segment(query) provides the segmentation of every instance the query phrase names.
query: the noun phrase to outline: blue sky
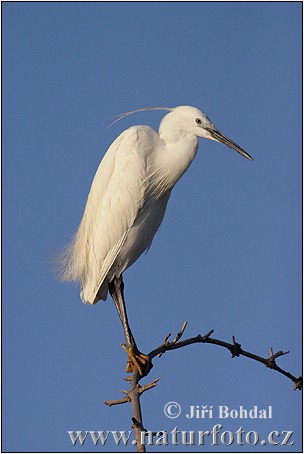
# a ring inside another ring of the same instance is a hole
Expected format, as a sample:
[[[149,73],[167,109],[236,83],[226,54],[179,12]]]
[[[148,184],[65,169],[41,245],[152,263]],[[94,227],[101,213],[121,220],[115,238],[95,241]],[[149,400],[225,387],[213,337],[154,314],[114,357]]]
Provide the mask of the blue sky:
[[[103,400],[120,398],[119,390],[125,388],[125,354],[120,346],[124,336],[112,300],[90,307],[81,304],[78,286],[59,284],[52,273],[52,258],[69,240],[79,224],[94,173],[106,149],[121,131],[133,124],[148,124],[157,129],[162,112],[143,112],[127,118],[106,129],[116,114],[145,106],[193,105],[206,112],[216,126],[255,158],[253,163],[214,141],[201,140],[196,160],[173,191],[163,224],[151,248],[124,276],[129,317],[139,347],[146,353],[160,344],[169,331],[175,334],[187,319],[186,338],[215,329],[214,337],[230,342],[232,334],[244,349],[268,357],[269,349],[291,351],[277,363],[296,376],[301,374],[301,177],[302,162],[301,139],[302,114],[301,99],[301,2],[156,3],[2,2],[3,24],[3,354],[3,451],[55,452],[133,451],[134,447],[116,446],[112,438],[104,448],[89,441],[73,446],[67,431],[94,431],[131,430],[131,405],[105,407]],[[142,396],[144,426],[151,430],[210,430],[219,422],[226,431],[256,431],[263,440],[272,431],[293,431],[291,446],[248,445],[186,446],[153,446],[153,451],[291,452],[301,450],[301,395],[286,378],[247,358],[232,359],[227,351],[211,345],[195,345],[155,358],[152,372],[143,384],[160,377],[159,386]],[[186,419],[189,405],[267,408],[272,405],[272,419],[217,419]],[[163,407],[171,400],[180,404],[183,412],[178,419],[166,418]]]

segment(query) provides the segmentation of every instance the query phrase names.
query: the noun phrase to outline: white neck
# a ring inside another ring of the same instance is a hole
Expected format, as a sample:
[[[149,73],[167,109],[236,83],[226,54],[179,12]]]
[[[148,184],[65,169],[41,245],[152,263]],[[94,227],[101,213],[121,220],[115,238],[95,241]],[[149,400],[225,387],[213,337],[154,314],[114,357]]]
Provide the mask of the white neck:
[[[188,168],[196,155],[198,147],[198,138],[193,134],[186,134],[182,132],[176,132],[176,130],[169,133],[166,130],[166,134],[160,134],[160,139],[163,143],[163,147],[160,151],[157,157],[156,168],[158,174],[167,190],[171,190]]]

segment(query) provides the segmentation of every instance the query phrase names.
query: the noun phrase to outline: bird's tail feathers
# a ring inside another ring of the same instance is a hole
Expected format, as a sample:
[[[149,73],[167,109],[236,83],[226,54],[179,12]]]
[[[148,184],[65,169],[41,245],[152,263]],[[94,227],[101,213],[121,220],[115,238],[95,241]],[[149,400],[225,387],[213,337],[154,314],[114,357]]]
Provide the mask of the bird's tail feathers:
[[[75,259],[75,251],[76,235],[72,240],[70,244],[55,258],[55,271],[59,280],[63,282],[74,281],[81,281],[81,278],[83,271],[82,269],[79,269],[79,259],[77,262]]]

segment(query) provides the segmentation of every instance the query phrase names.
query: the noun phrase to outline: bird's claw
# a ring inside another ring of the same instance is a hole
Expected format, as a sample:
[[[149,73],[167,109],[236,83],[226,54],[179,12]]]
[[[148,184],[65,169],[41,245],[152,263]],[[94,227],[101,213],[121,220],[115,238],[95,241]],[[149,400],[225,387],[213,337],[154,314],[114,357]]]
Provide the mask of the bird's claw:
[[[149,373],[153,366],[152,362],[149,356],[144,354],[137,349],[137,347],[132,346],[130,347],[125,349],[128,355],[128,360],[126,368],[126,373],[130,373],[134,372],[134,368],[137,369],[139,374],[141,378],[145,376]]]

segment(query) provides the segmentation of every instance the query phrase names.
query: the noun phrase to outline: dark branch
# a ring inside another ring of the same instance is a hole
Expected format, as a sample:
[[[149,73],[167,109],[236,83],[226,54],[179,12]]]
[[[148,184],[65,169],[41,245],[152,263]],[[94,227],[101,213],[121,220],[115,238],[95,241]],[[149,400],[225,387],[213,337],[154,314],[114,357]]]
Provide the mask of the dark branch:
[[[177,349],[196,343],[207,343],[216,345],[228,349],[231,353],[233,358],[235,357],[244,356],[262,363],[267,367],[272,369],[284,375],[294,382],[294,389],[302,390],[302,377],[296,377],[281,368],[276,364],[275,359],[290,352],[286,352],[280,351],[274,354],[272,348],[270,350],[270,358],[264,358],[244,350],[241,348],[241,344],[237,343],[234,336],[232,336],[232,344],[218,339],[210,338],[214,331],[213,329],[203,336],[199,334],[195,337],[177,342],[177,340],[181,337],[180,333],[184,331],[185,327],[185,322],[182,328],[172,343],[168,343],[166,338],[164,343],[149,353],[148,355],[152,360],[155,356],[159,356],[168,351]]]
[[[213,329],[204,335],[198,335],[194,337],[180,341],[188,322],[184,322],[181,329],[171,343],[168,341],[172,333],[165,337],[163,344],[151,351],[148,355],[151,360],[157,356],[161,357],[165,352],[174,350],[197,343],[207,343],[217,345],[225,348],[229,350],[233,358],[235,357],[244,356],[264,364],[265,366],[282,374],[294,382],[294,390],[298,389],[302,390],[302,377],[297,378],[277,365],[275,360],[281,356],[288,354],[289,352],[278,351],[277,353],[273,353],[272,346],[270,349],[270,354],[269,358],[265,358],[246,351],[241,348],[241,344],[237,343],[234,336],[232,336],[232,343],[225,342],[211,337],[214,331]],[[107,400],[103,402],[109,406],[122,404],[128,402],[132,403],[133,416],[132,419],[132,427],[135,433],[137,452],[145,452],[145,447],[141,442],[141,432],[146,432],[143,426],[140,401],[140,397],[144,392],[157,386],[159,378],[144,386],[138,385],[141,378],[138,371],[135,367],[132,375],[127,379],[131,385],[130,391],[122,390],[120,391],[126,395],[122,399],[109,401]]]

